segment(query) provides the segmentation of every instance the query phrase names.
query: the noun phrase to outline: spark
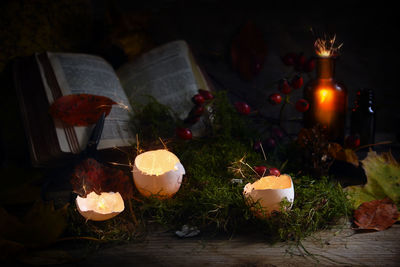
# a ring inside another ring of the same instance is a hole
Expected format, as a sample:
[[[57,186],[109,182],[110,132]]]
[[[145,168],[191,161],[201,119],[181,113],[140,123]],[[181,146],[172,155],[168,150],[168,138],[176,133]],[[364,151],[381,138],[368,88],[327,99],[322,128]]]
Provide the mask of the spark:
[[[243,172],[243,170],[239,167],[229,167],[227,168],[232,170],[231,171],[236,175],[240,174],[242,177],[242,178],[246,178],[246,177]]]
[[[230,169],[231,169],[234,174],[240,174],[243,178],[247,178],[246,177],[243,172],[245,170],[241,167],[247,167],[251,170],[256,174],[258,175],[258,174],[254,169],[253,167],[248,164],[245,160],[246,156],[244,155],[243,157],[236,161],[230,164],[233,166],[227,168]]]
[[[314,44],[315,50],[317,54],[318,55],[322,57],[329,57],[336,56],[343,45],[343,43],[342,43],[338,45],[335,44],[336,40],[336,35],[335,35],[331,38],[327,37],[329,36],[324,35],[323,37],[318,37],[315,42]]]
[[[131,167],[132,166],[130,162],[128,163],[130,164],[126,164],[115,162],[107,162],[110,164],[116,166],[120,166]]]
[[[130,111],[130,110],[129,106],[121,102],[118,102],[117,105],[121,108],[125,110]]]

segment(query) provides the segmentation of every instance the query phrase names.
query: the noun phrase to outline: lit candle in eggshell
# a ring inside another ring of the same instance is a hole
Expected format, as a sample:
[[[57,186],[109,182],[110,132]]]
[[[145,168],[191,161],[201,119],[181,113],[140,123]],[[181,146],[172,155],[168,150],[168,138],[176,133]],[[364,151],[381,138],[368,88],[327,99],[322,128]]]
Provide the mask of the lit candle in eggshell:
[[[290,176],[285,174],[283,174],[279,176],[266,176],[261,178],[253,183],[249,183],[245,185],[243,195],[249,200],[253,202],[259,202],[264,214],[268,215],[275,211],[280,211],[280,205],[281,201],[285,198],[292,204],[294,200],[294,188],[292,180]]]
[[[103,192],[99,195],[94,192],[90,192],[85,198],[77,196],[76,201],[76,205],[80,214],[88,220],[98,221],[102,221],[110,219],[114,217],[120,213],[124,210],[124,202],[122,196],[117,192]]]
[[[185,170],[183,166],[176,155],[169,151],[164,149],[160,149],[158,150],[148,151],[138,155],[135,159],[133,170],[133,177],[136,187],[141,194],[146,197],[153,196],[164,198],[172,197],[180,188]]]

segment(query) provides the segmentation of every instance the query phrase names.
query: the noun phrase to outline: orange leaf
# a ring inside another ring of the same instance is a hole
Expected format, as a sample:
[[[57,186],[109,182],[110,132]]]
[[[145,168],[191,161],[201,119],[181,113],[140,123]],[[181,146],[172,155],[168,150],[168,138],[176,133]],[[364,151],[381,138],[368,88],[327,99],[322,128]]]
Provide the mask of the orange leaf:
[[[70,126],[87,126],[96,123],[99,119],[102,113],[109,114],[113,104],[118,104],[111,99],[107,97],[88,94],[74,94],[60,97],[51,105],[49,111],[53,118],[58,119]]]
[[[354,213],[354,222],[359,228],[357,229],[363,229],[376,230],[378,231],[387,229],[395,223],[399,216],[398,210],[395,204],[389,198],[385,198],[381,200],[375,200],[363,203]]]

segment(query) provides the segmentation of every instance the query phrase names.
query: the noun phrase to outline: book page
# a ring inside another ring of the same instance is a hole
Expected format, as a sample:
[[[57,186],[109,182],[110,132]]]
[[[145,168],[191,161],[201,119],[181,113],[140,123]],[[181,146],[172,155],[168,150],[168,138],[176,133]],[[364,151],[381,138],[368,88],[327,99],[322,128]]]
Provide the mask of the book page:
[[[194,105],[190,100],[202,86],[197,82],[189,54],[189,48],[185,41],[174,41],[154,49],[135,60],[121,67],[117,72],[122,85],[131,103],[138,103],[145,104],[149,100],[148,95],[152,96],[160,103],[169,107],[178,115],[180,119],[185,119]]]
[[[133,135],[129,128],[129,113],[131,109],[129,102],[112,67],[106,61],[100,57],[82,54],[56,53],[48,53],[50,62],[63,95],[84,93],[105,96],[110,98],[121,105],[114,105],[110,113],[106,118],[101,139],[97,149],[102,149],[117,146],[126,146],[134,141]],[[57,125],[56,129],[62,151],[78,153],[77,149],[71,149],[71,138],[61,125]],[[79,144],[79,151],[85,148],[93,126],[89,127],[73,127]],[[54,94],[51,94],[49,87],[45,85],[50,105],[54,100]]]

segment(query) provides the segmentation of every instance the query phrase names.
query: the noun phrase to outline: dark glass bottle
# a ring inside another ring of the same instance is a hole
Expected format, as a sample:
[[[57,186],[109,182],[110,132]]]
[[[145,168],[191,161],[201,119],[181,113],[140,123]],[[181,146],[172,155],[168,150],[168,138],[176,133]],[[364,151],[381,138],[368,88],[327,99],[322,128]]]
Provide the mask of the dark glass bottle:
[[[360,145],[373,144],[375,140],[376,115],[375,104],[374,93],[372,89],[363,89],[358,92],[351,113],[351,134],[355,136],[359,136],[360,140]]]
[[[343,143],[344,139],[347,104],[347,90],[345,86],[334,79],[335,59],[334,57],[317,57],[316,79],[312,80],[305,88],[304,95],[305,99],[310,102],[310,108],[304,115],[304,123],[306,128],[310,128],[318,124],[322,125],[326,129],[330,141],[333,141]]]

